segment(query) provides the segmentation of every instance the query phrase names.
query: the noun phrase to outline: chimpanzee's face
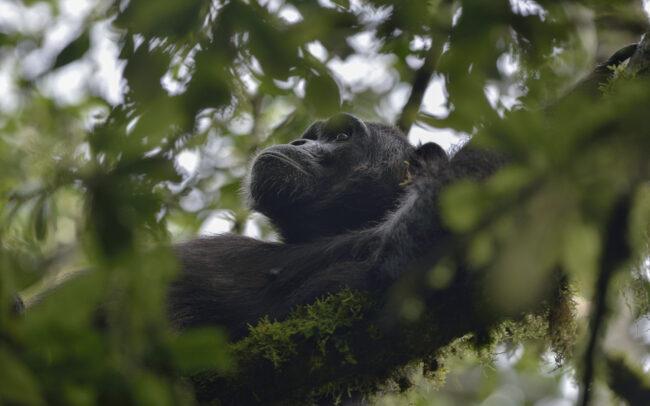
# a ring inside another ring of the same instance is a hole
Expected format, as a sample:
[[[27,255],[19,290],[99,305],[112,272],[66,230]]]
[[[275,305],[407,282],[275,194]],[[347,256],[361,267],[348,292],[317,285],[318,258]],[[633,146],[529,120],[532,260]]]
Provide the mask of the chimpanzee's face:
[[[342,229],[351,229],[369,220],[382,215],[393,205],[399,194],[399,183],[404,180],[407,167],[404,162],[413,150],[403,136],[390,127],[372,123],[366,123],[349,114],[339,114],[325,121],[317,121],[309,127],[302,137],[288,144],[272,146],[260,152],[253,161],[248,183],[249,201],[252,208],[268,216],[280,227],[288,222],[293,223],[299,220],[296,216],[306,216],[305,221],[318,222],[319,218]],[[323,224],[322,230],[330,229],[327,224]]]

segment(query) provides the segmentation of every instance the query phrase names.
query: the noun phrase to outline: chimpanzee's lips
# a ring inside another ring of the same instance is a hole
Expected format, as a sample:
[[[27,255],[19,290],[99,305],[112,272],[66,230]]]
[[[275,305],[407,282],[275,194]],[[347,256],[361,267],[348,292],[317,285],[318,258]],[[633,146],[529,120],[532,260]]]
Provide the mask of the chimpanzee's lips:
[[[276,159],[291,166],[300,172],[308,176],[311,176],[305,169],[300,166],[297,162],[283,154],[273,151],[265,151],[260,154],[257,158],[257,160],[264,159],[262,158]]]

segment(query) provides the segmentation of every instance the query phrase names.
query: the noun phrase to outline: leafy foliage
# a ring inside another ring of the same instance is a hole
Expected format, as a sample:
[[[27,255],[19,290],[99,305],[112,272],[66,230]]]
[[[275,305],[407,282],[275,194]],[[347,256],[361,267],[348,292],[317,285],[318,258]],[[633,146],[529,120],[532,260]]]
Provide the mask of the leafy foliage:
[[[604,326],[623,311],[614,299],[618,286],[634,286],[633,312],[641,319],[647,316],[647,259],[650,216],[647,115],[650,91],[643,65],[613,67],[614,80],[595,83],[603,98],[579,91],[561,98],[578,78],[628,42],[637,42],[648,22],[636,1],[569,1],[293,1],[233,0],[202,2],[90,0],[76,9],[65,1],[0,2],[3,13],[17,18],[0,18],[0,344],[0,404],[191,404],[197,402],[187,376],[197,373],[213,386],[198,387],[227,398],[246,389],[277,401],[303,401],[359,389],[367,393],[408,386],[403,378],[419,366],[440,382],[443,369],[464,373],[454,358],[469,357],[471,346],[493,355],[495,347],[523,339],[526,355],[516,368],[539,368],[542,349],[551,347],[557,359],[569,358],[575,334],[573,302],[593,304],[591,327],[581,329],[576,356],[566,368],[605,370],[604,363],[592,362]],[[383,303],[378,297],[345,291],[298,310],[285,321],[262,320],[243,341],[231,344],[218,328],[171,333],[164,318],[164,289],[177,268],[168,241],[191,237],[219,219],[234,232],[252,231],[271,238],[268,225],[244,209],[239,194],[248,158],[261,147],[297,138],[312,120],[341,110],[369,119],[472,136],[475,145],[501,150],[512,162],[484,184],[458,183],[440,197],[444,220],[456,234],[446,259],[413,275]],[[446,297],[442,294],[460,264],[473,266],[483,289]],[[376,323],[386,304],[407,322],[399,340],[388,339]],[[424,96],[428,83],[441,83],[446,97],[439,109],[432,109]],[[560,274],[568,279],[551,302],[542,282]],[[646,388],[630,371],[627,382],[611,382],[615,391],[625,397],[625,387]],[[113,62],[122,76],[110,86],[101,72]],[[18,291],[29,307],[26,316],[16,316],[14,298]],[[367,69],[355,78],[341,67],[357,64]],[[493,383],[490,390],[472,395],[479,402],[500,389]],[[437,298],[430,304],[420,292],[423,286]],[[610,360],[609,369],[629,370]],[[462,318],[478,309],[477,319]],[[77,277],[75,269],[93,268]],[[454,396],[443,388],[439,398]],[[539,400],[526,392],[526,402]]]

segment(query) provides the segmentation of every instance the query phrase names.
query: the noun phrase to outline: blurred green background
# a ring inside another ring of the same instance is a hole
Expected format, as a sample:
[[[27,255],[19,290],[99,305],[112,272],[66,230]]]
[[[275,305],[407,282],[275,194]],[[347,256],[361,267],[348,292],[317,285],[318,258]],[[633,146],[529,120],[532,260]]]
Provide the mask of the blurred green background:
[[[415,386],[406,392],[377,395],[379,405],[568,405],[576,402],[590,338],[589,315],[594,321],[594,303],[606,303],[597,342],[593,404],[614,404],[650,393],[650,385],[642,375],[650,370],[648,306],[650,196],[648,182],[650,88],[644,75],[619,69],[613,82],[602,86],[603,98],[575,98],[553,110],[549,119],[545,107],[562,97],[582,77],[624,45],[637,41],[648,28],[648,4],[640,1],[422,0],[226,0],[218,1],[0,0],[0,405],[194,404],[191,386],[183,377],[206,368],[227,371],[234,366],[225,334],[216,327],[180,333],[170,331],[164,318],[164,288],[177,269],[168,243],[224,231],[271,239],[276,238],[265,219],[247,210],[240,195],[249,160],[260,148],[298,138],[312,121],[345,110],[368,120],[405,125],[413,142],[436,141],[451,151],[475,134],[477,144],[497,148],[513,156],[512,163],[486,185],[456,184],[442,198],[443,219],[466,240],[468,261],[490,268],[496,308],[516,309],[537,296],[537,287],[559,267],[568,275],[575,295],[578,329],[574,355],[559,366],[544,339],[515,342],[505,339],[490,355],[464,350],[446,357],[446,384],[428,382],[413,365]],[[14,293],[19,292],[29,308],[24,317],[11,312]],[[626,358],[632,370],[604,360],[608,357]],[[623,230],[611,221],[618,209],[624,213]],[[626,371],[627,389],[610,376]],[[79,277],[69,276],[86,267],[94,270]],[[409,100],[414,85],[421,94]]]

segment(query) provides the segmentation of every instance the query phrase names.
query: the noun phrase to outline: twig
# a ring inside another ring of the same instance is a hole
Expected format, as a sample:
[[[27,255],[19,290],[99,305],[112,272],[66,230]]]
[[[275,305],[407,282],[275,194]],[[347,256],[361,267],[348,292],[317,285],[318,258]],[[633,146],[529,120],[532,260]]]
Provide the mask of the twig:
[[[612,210],[607,226],[602,259],[593,301],[594,309],[591,316],[589,341],[584,357],[584,370],[580,398],[578,405],[585,406],[589,405],[591,394],[591,386],[593,381],[595,369],[595,355],[599,337],[608,311],[607,298],[610,282],[617,268],[629,255],[629,248],[626,241],[626,233],[628,221],[630,201],[630,195],[623,195],[616,204]]]
[[[644,34],[635,52],[630,59],[628,66],[628,70],[635,72],[642,72],[647,71],[650,67],[650,30]]]
[[[411,92],[407,101],[403,108],[399,118],[397,121],[396,126],[406,134],[416,120],[418,112],[431,77],[435,71],[435,68],[441,51],[441,47],[432,45],[426,57],[422,66],[416,71]]]

